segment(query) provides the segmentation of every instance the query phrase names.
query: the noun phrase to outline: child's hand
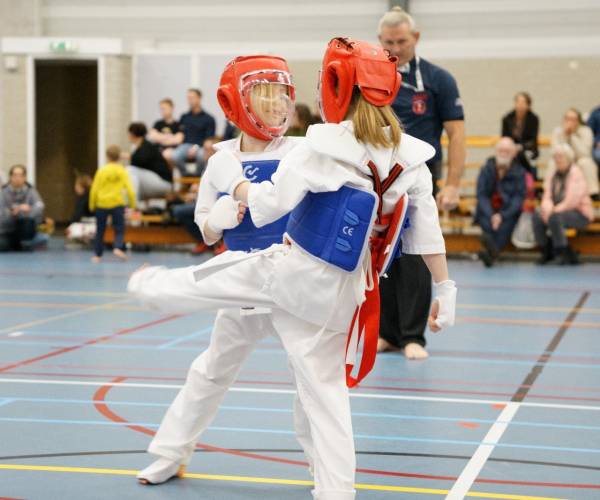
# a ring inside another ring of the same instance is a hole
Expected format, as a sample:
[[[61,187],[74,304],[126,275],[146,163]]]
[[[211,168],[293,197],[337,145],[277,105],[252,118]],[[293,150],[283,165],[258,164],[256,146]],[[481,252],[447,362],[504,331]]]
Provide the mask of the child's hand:
[[[232,196],[226,195],[218,199],[211,209],[206,223],[209,229],[215,233],[219,234],[228,229],[232,229],[240,224],[246,209],[246,207],[241,208],[241,203],[233,200]]]
[[[247,205],[242,202],[240,202],[238,206],[238,222],[241,223],[244,217],[247,210]]]
[[[447,326],[453,326],[455,321],[456,297],[457,290],[454,281],[450,280],[446,280],[439,283],[434,283],[434,297],[428,321],[428,325],[433,332],[438,332],[443,328]]]

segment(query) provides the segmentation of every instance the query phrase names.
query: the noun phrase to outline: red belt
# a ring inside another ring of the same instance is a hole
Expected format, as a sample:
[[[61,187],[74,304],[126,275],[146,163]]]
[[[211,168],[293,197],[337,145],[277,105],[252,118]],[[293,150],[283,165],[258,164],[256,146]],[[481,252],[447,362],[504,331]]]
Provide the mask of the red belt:
[[[377,266],[384,242],[383,238],[372,237],[370,241],[371,257],[371,277],[373,281],[371,289],[365,290],[365,301],[356,307],[348,334],[346,349],[346,360],[355,325],[358,329],[358,339],[355,345],[356,350],[363,340],[363,351],[357,375],[356,377],[351,375],[355,365],[346,361],[346,376],[347,386],[351,388],[359,384],[373,368],[376,358],[380,319],[380,304],[379,281]]]

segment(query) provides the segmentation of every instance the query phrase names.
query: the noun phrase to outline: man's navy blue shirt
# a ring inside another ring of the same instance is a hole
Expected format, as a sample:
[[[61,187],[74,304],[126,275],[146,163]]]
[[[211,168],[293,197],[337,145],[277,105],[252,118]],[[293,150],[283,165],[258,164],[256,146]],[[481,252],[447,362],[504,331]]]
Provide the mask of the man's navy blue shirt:
[[[215,135],[215,121],[213,117],[204,111],[200,111],[199,113],[193,113],[190,111],[181,116],[179,123],[179,130],[184,133],[184,143],[190,144],[203,145],[204,140]]]
[[[464,113],[456,81],[448,71],[419,57],[419,67],[423,84],[423,90],[418,89],[417,66],[417,57],[410,61],[410,69],[408,73],[402,73],[403,82],[392,106],[406,132],[411,135],[429,143],[436,149],[436,155],[427,163],[431,164],[442,160],[441,136],[443,131],[443,123],[452,120],[464,120]]]

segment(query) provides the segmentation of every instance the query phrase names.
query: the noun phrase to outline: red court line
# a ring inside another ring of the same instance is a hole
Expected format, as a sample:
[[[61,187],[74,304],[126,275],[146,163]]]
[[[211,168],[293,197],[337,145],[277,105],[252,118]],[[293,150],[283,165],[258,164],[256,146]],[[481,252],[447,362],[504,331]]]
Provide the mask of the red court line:
[[[368,385],[362,384],[359,388],[378,391],[408,392],[442,394],[469,395],[492,397],[512,397],[513,393],[485,391],[477,391],[457,390],[433,388],[421,388]],[[115,377],[117,375],[104,373],[102,374],[96,374],[37,372],[13,372],[7,375],[54,377],[67,377],[98,378],[102,379]],[[568,396],[545,394],[529,394],[527,398],[588,402],[600,402],[600,398]],[[285,381],[252,380],[237,380],[235,384],[246,385],[269,385],[293,387],[293,382]],[[173,377],[142,375],[126,375],[129,380],[144,380],[169,381],[182,383],[186,377]]]
[[[61,355],[70,352],[81,349],[87,346],[107,341],[116,337],[136,332],[152,326],[173,320],[182,316],[180,315],[171,315],[132,327],[119,330],[113,334],[101,336],[85,342],[72,346],[55,350],[42,355],[27,359],[14,363],[0,367],[0,373],[1,373],[23,366],[29,365],[39,361]]]
[[[153,367],[132,365],[126,366],[117,365],[89,364],[82,365],[78,364],[65,363],[63,364],[44,364],[39,368],[53,369],[57,368],[61,369],[68,368],[75,369],[126,370],[132,370],[156,372],[169,372],[186,374],[189,369],[179,368]],[[524,384],[479,382],[471,380],[461,379],[429,379],[428,377],[427,381],[435,384],[453,386],[457,385],[485,387],[531,388],[531,386]],[[551,385],[535,384],[536,389],[541,389],[558,391],[581,392],[600,392],[600,388],[594,387],[565,386],[557,385],[549,386]],[[395,382],[416,383],[423,384],[423,379],[395,377],[389,377],[370,375],[367,380],[372,381]],[[244,370],[245,375],[264,376],[289,377],[289,371],[276,371]]]
[[[239,451],[215,446],[203,443],[196,443],[197,448],[234,455],[247,458],[307,467],[307,463],[303,461],[291,460],[283,458]],[[480,483],[531,486],[538,486],[564,488],[591,489],[600,489],[600,484],[551,483],[547,482],[534,482],[502,480],[478,478],[475,482]],[[94,406],[101,414],[111,421],[128,424],[128,421],[111,410],[105,400],[107,395],[114,385],[107,385],[99,388],[93,396]],[[458,477],[420,474],[358,468],[356,472],[374,475],[426,479],[444,481],[455,481]],[[130,424],[125,427],[150,436],[156,435],[154,431],[142,426]],[[117,384],[128,379],[130,377],[116,377],[110,382]]]

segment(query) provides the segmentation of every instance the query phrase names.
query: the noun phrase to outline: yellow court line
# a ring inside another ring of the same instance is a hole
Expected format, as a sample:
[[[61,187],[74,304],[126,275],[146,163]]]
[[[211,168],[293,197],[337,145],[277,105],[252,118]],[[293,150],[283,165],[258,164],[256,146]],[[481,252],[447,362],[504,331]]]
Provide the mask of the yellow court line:
[[[96,310],[103,309],[110,309],[111,307],[119,305],[128,301],[128,299],[121,300],[105,304],[97,305],[93,305],[89,307],[70,312],[48,317],[42,319],[10,326],[2,329],[0,329],[0,334],[31,327],[34,326],[72,317]]]
[[[128,296],[128,294],[124,292],[101,292],[79,291],[67,291],[45,290],[33,290],[11,289],[0,289],[0,295],[19,295],[42,296],[73,296],[78,297],[82,296],[91,297],[111,297],[118,298],[122,297],[124,298]]]
[[[0,308],[6,307],[9,308],[19,308],[42,309],[75,309],[88,308],[95,305],[94,304],[84,303],[77,303],[31,302],[22,302],[0,301]],[[115,305],[106,304],[102,306],[112,310],[133,311],[146,311],[148,310],[140,306],[125,306],[116,304]]]
[[[53,472],[63,472],[133,476],[138,475],[138,470],[95,468],[27,465],[11,464],[0,464],[0,470],[44,471]],[[311,481],[287,479],[224,475],[185,473],[185,478],[206,480],[285,485],[310,486],[315,484]],[[440,495],[447,495],[449,490],[369,484],[355,484],[355,488],[361,490],[382,491]],[[468,497],[513,500],[568,500],[555,497],[545,497],[479,492],[472,491],[467,494]]]

